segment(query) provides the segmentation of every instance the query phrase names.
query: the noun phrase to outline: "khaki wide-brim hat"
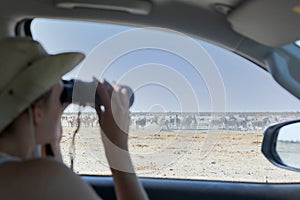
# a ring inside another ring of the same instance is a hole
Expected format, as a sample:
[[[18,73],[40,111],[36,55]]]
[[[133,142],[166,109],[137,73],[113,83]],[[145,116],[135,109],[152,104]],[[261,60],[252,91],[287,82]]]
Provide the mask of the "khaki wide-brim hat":
[[[62,75],[68,72],[84,59],[84,54],[75,52],[56,54],[58,55],[49,55],[38,42],[28,38],[7,38],[0,40],[0,133],[15,119],[37,99],[57,83],[61,79]]]

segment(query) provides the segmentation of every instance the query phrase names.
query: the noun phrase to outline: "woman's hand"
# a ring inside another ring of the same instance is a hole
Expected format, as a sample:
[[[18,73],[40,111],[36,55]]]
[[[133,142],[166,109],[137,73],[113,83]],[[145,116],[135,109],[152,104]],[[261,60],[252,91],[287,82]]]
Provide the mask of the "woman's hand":
[[[102,140],[105,148],[107,150],[113,146],[114,146],[128,152],[128,135],[130,119],[129,114],[129,102],[126,89],[120,87],[114,83],[110,84],[105,81],[103,83],[97,82],[98,83],[97,87],[97,91],[101,99],[103,106],[99,107],[96,106],[96,110],[98,115],[101,129]]]
[[[146,192],[135,174],[128,149],[128,135],[130,118],[129,115],[129,101],[126,89],[122,89],[116,84],[112,82],[111,86],[108,82],[100,83],[96,80],[97,85],[97,91],[101,98],[103,106],[102,108],[96,106],[96,110],[99,118],[99,124],[100,122],[102,140],[104,145],[106,156],[112,172],[114,179],[117,199],[128,199],[135,200],[148,199]]]

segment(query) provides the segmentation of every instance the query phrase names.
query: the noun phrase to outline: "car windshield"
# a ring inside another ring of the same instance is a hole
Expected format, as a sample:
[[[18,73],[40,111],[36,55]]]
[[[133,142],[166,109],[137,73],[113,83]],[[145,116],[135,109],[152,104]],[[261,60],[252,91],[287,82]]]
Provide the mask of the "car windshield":
[[[130,86],[134,90],[135,100],[131,110],[130,141],[130,150],[135,167],[139,176],[150,177],[212,180],[259,182],[299,182],[300,174],[276,168],[265,159],[260,151],[263,131],[269,124],[299,117],[299,101],[276,83],[269,74],[253,63],[229,51],[210,43],[170,30],[159,28],[142,28],[113,24],[47,19],[34,19],[31,28],[33,38],[41,42],[48,52],[55,53],[70,51],[79,51],[86,54],[86,60],[62,78],[67,79],[78,79],[90,82],[94,76],[100,80],[107,80]],[[75,142],[76,154],[74,165],[74,171],[80,174],[99,175],[111,175],[100,140],[94,138],[100,138],[96,115],[90,107],[82,108],[73,104],[65,110],[62,119],[63,129],[62,148],[65,164],[70,165],[69,155],[72,136],[77,125],[77,113],[81,109],[81,128]]]

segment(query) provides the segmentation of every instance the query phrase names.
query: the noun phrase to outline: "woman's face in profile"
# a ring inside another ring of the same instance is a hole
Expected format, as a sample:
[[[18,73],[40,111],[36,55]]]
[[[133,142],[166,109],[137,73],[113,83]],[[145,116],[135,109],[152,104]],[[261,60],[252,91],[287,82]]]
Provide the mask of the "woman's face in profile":
[[[62,82],[60,81],[53,87],[51,93],[47,102],[43,103],[41,107],[42,112],[41,110],[42,115],[40,121],[36,123],[35,129],[36,133],[36,140],[37,144],[48,144],[54,142],[58,142],[61,137],[62,132],[61,127],[61,116],[63,112],[63,111],[66,106],[61,104],[60,98],[63,88]]]

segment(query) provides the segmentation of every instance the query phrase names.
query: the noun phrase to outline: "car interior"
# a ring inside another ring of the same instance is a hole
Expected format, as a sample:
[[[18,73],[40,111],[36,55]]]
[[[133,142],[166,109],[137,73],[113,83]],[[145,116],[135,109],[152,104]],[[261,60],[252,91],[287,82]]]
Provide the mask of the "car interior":
[[[0,15],[0,37],[32,37],[31,23],[36,18],[63,20],[72,20],[86,22],[115,24],[127,26],[141,27],[152,27],[168,29],[185,34],[193,38],[200,39],[223,48],[248,60],[271,75],[278,84],[296,98],[300,98],[300,73],[299,69],[300,59],[299,49],[295,42],[300,39],[300,1],[296,0],[176,0],[45,0],[41,1],[31,0],[11,0],[2,3]],[[292,200],[300,197],[300,182],[281,183],[233,181],[183,179],[154,177],[141,177],[140,179],[145,188],[150,199],[205,199],[209,200],[224,199],[278,199]],[[100,176],[85,174],[81,178],[92,186],[102,199],[115,199],[112,176]],[[286,168],[290,161],[285,162],[277,156],[276,141],[278,134],[278,128],[271,133],[268,132],[268,144],[263,145],[268,153],[263,152],[271,162],[287,169],[298,168],[294,165],[290,168]],[[201,162],[194,165],[201,165]],[[270,134],[274,137],[270,139]]]

